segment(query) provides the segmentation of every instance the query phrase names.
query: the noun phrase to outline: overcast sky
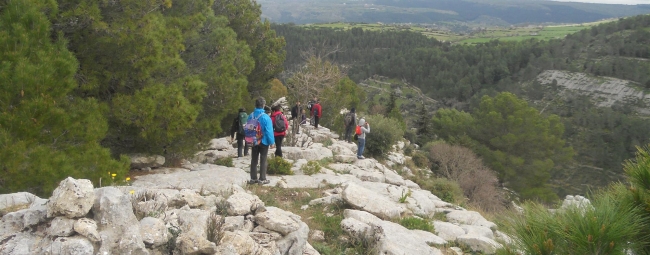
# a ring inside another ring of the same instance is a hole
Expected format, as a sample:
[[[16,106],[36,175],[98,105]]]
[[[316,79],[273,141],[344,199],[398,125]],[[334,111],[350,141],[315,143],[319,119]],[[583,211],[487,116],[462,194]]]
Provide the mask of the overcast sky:
[[[571,2],[575,2],[594,3],[615,4],[631,4],[629,5],[636,4],[650,4],[650,0],[555,0],[553,1]]]

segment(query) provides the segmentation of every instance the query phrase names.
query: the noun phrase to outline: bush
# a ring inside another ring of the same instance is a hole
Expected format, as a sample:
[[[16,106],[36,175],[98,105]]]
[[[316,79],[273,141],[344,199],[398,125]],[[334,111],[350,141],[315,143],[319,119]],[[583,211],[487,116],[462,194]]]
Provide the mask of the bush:
[[[267,172],[268,174],[279,175],[292,175],[294,174],[292,170],[291,171],[292,164],[281,157],[271,157],[268,161],[268,167]]]
[[[439,175],[451,180],[455,181],[464,192],[464,196],[468,198],[471,205],[478,207],[489,212],[503,211],[505,202],[505,195],[499,187],[499,185],[496,173],[484,165],[481,159],[469,149],[464,147],[442,143],[436,143],[427,146],[430,158],[434,163],[436,167],[435,172]]]
[[[399,121],[379,115],[372,115],[365,118],[368,123],[369,123],[371,132],[366,135],[365,151],[370,155],[374,157],[381,157],[391,150],[392,146],[402,138],[404,134],[404,130],[399,122]]]
[[[419,176],[411,179],[415,182],[423,189],[428,190],[442,200],[450,203],[459,204],[465,200],[463,194],[463,192],[459,185],[455,182],[447,179],[441,178],[428,178],[423,176]]]
[[[434,230],[434,228],[429,221],[421,218],[413,217],[408,217],[400,220],[399,224],[411,230],[421,230],[431,232],[435,231]]]
[[[219,165],[230,167],[234,167],[233,160],[232,158],[228,157],[226,158],[217,159],[214,163],[214,164]]]
[[[316,161],[310,161],[305,164],[301,166],[301,169],[304,174],[308,175],[312,175],[318,173],[320,173],[321,168],[320,164]]]
[[[412,159],[415,164],[418,168],[428,168],[429,166],[429,160],[424,152],[419,151],[415,153],[414,153],[412,157]]]

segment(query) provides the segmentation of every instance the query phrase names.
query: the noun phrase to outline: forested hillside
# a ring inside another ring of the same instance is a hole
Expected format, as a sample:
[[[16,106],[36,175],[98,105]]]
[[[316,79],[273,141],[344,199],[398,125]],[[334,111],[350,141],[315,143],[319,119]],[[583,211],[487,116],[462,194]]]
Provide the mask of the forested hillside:
[[[597,76],[610,76],[635,82],[639,90],[650,90],[650,16],[643,15],[600,25],[588,30],[584,30],[560,40],[542,41],[503,42],[495,41],[474,46],[444,44],[415,33],[403,32],[377,32],[354,29],[347,31],[336,31],[328,29],[305,29],[290,25],[275,25],[274,29],[287,40],[287,60],[284,67],[290,69],[300,62],[299,52],[319,45],[340,46],[341,50],[328,56],[332,61],[348,67],[348,75],[357,82],[376,75],[403,80],[416,86],[429,96],[440,101],[448,107],[452,106],[471,113],[477,111],[482,96],[507,91],[525,99],[545,115],[557,115],[561,121],[562,137],[575,150],[576,156],[570,163],[553,164],[551,174],[558,180],[565,180],[572,176],[606,172],[611,174],[603,180],[598,178],[583,178],[573,183],[556,182],[555,190],[561,194],[568,192],[585,191],[590,184],[601,185],[617,178],[623,160],[633,157],[635,146],[647,144],[650,140],[650,120],[634,111],[634,107],[644,107],[643,102],[623,102],[608,108],[597,108],[592,100],[578,94],[566,93],[559,94],[552,86],[542,86],[534,81],[543,70],[563,70],[586,73]],[[472,141],[480,141],[476,131],[467,130]],[[450,140],[463,141],[461,135]]]

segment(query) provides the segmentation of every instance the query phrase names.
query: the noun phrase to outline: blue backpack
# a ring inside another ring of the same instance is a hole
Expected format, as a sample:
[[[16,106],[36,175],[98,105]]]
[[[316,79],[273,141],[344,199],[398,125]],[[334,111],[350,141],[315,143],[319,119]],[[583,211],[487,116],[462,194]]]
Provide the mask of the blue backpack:
[[[245,139],[246,145],[251,146],[255,146],[260,144],[262,139],[263,134],[262,131],[259,119],[265,113],[262,113],[258,115],[260,116],[255,117],[255,116],[251,114],[251,118],[249,119],[248,120],[244,126]]]

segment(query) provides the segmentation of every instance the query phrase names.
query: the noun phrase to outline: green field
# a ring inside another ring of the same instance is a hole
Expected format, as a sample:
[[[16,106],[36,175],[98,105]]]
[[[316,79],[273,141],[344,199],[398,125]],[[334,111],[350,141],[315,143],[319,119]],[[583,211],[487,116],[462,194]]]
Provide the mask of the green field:
[[[447,31],[440,30],[436,30],[415,25],[401,25],[374,23],[373,24],[361,23],[340,23],[309,24],[302,26],[308,28],[331,28],[337,30],[346,30],[354,28],[361,28],[368,31],[409,31],[421,33],[429,37],[436,38],[437,40],[462,44],[469,44],[484,43],[493,40],[518,41],[534,38],[541,40],[560,39],[565,37],[565,36],[607,21],[600,21],[591,23],[550,26],[543,26],[539,25],[522,27],[501,27],[481,28],[470,34],[458,34]]]

